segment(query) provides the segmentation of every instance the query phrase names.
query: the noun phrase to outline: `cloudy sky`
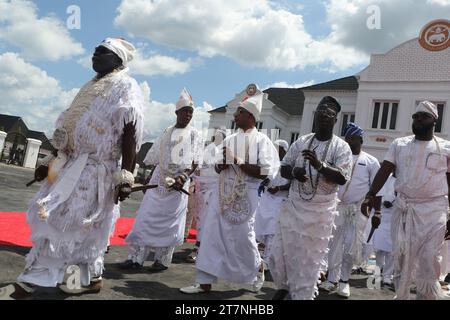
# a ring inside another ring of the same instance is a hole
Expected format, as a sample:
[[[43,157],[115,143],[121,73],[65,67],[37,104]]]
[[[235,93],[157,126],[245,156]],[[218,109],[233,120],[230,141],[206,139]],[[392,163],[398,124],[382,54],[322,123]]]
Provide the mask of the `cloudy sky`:
[[[90,67],[90,56],[97,43],[109,36],[124,36],[138,47],[137,59],[130,66],[131,72],[141,85],[147,99],[146,116],[146,140],[151,141],[166,127],[174,122],[174,103],[184,85],[190,90],[197,106],[195,114],[196,123],[208,125],[208,110],[222,106],[250,83],[257,83],[260,88],[275,87],[297,87],[331,80],[357,73],[368,65],[370,53],[383,53],[407,40],[417,37],[421,28],[430,20],[450,17],[450,0],[246,0],[66,0],[50,1],[0,0],[0,113],[22,116],[30,128],[51,134],[53,123],[59,112],[66,109],[79,88],[94,75]],[[73,15],[79,9],[80,19]]]

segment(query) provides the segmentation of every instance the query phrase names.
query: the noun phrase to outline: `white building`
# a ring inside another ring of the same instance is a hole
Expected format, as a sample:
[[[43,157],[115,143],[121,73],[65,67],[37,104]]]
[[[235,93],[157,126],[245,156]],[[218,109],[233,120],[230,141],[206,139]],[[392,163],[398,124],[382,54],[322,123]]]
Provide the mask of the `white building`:
[[[446,139],[450,138],[450,114],[448,110],[450,102],[450,22],[443,20],[438,27],[435,21],[427,25],[422,31],[421,37],[410,40],[383,54],[372,54],[369,66],[356,75],[299,89],[271,88],[264,91],[265,96],[259,129],[281,129],[280,137],[291,143],[300,135],[312,132],[313,128],[314,111],[322,97],[329,95],[334,97],[340,102],[342,109],[334,133],[340,136],[348,121],[354,121],[365,130],[364,149],[381,160],[390,144],[395,138],[412,134],[411,127],[412,121],[411,117],[418,102],[428,100],[437,103],[440,116],[435,130],[438,135]],[[233,128],[233,110],[248,93],[244,89],[223,107],[210,111],[210,128],[226,127]],[[441,27],[446,27],[445,38],[439,37],[440,50],[435,49],[423,45],[424,37],[435,38]]]

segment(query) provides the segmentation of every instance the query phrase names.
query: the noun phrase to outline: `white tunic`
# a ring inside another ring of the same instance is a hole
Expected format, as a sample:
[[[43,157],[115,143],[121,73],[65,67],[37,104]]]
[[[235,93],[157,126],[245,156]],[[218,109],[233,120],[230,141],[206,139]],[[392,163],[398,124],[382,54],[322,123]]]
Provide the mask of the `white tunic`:
[[[210,202],[211,196],[213,192],[218,189],[219,176],[216,172],[214,166],[217,157],[220,153],[217,147],[213,142],[205,148],[204,157],[204,161],[201,169],[197,171],[200,173],[193,178],[196,180],[196,193],[197,215],[197,241],[201,241],[203,225],[205,218],[206,210]]]
[[[266,235],[274,235],[280,212],[283,202],[287,199],[288,191],[278,191],[277,193],[273,194],[266,190],[262,195],[260,200],[256,214],[255,225],[255,230],[257,239],[262,239]],[[279,171],[274,180],[271,180],[268,186],[268,188],[280,186],[283,186],[289,183],[289,180],[281,177],[281,173]]]
[[[132,230],[126,239],[127,243],[140,246],[159,247],[169,247],[183,244],[188,198],[186,194],[167,188],[163,185],[166,177],[176,177],[187,169],[191,169],[193,162],[201,165],[203,143],[200,134],[195,128],[189,126],[184,129],[177,129],[170,127],[157,139],[144,160],[146,165],[157,165],[148,185],[159,185],[158,188],[148,190],[138,211],[134,225]],[[189,187],[189,181],[182,187],[187,191]]]
[[[369,190],[371,185],[372,184],[376,174],[380,168],[380,165],[377,159],[371,155],[363,151],[358,155],[353,155],[353,161],[354,165],[351,180],[347,182],[344,186],[339,186],[338,199],[345,204],[358,204],[362,201]]]
[[[244,192],[231,204],[225,205],[221,211],[220,186],[211,194],[209,205],[206,210],[202,233],[202,241],[196,263],[196,268],[202,271],[227,281],[239,283],[250,283],[254,281],[261,263],[261,259],[257,247],[254,228],[255,216],[258,200],[257,190],[262,180],[246,175],[237,165],[231,165],[228,169],[221,172],[221,178],[223,182],[224,194],[229,196],[232,192],[234,182],[239,177],[243,177]],[[276,150],[269,138],[265,135],[254,129],[246,133],[241,130],[237,133],[226,138],[223,143],[228,148],[237,140],[241,141],[246,135],[249,139],[251,148],[247,153],[270,179],[274,177],[279,168],[279,158]],[[221,145],[218,149],[222,149]]]
[[[307,160],[306,165],[307,176],[311,172],[312,178],[307,182],[302,184],[296,179],[292,180],[288,198],[280,215],[278,229],[272,247],[272,255],[268,262],[277,288],[289,289],[292,299],[313,299],[318,292],[316,283],[319,276],[320,264],[328,251],[328,243],[331,236],[334,218],[336,214],[338,184],[328,181],[312,167],[310,168]],[[331,141],[320,141],[313,139],[314,133],[299,138],[290,148],[281,164],[293,167],[303,167],[302,151],[306,149],[314,150],[320,160],[324,159],[329,165],[341,171],[346,180],[350,179],[352,164],[352,154],[349,145],[337,136],[333,136]],[[313,198],[313,189],[310,184],[318,181],[317,190]],[[328,152],[325,151],[329,144]]]
[[[448,205],[448,189],[446,173],[450,172],[450,142],[434,136],[431,141],[418,141],[412,136],[395,139],[391,145],[384,160],[393,163],[396,167],[396,176],[395,189],[397,193],[392,219],[393,251],[395,256],[394,273],[394,281],[398,299],[409,299],[409,286],[414,281],[417,286],[418,298],[425,299],[435,299],[441,296],[442,292],[438,281],[440,270],[439,262],[444,239]]]
[[[73,264],[86,264],[92,267],[95,274],[101,274],[103,267],[102,256],[107,246],[110,229],[119,215],[119,206],[114,204],[114,193],[113,174],[120,169],[119,162],[122,155],[121,145],[124,125],[131,122],[135,123],[137,148],[140,148],[143,124],[143,99],[140,88],[136,81],[127,75],[125,70],[117,73],[112,73],[98,80],[94,79],[86,84],[79,92],[72,103],[71,107],[61,114],[56,123],[56,128],[63,128],[68,132],[69,148],[65,150],[68,154],[68,160],[53,185],[47,179],[32,201],[26,216],[31,229],[31,239],[34,245],[28,256],[26,269],[33,267],[33,263],[37,260],[39,265],[48,268],[63,268]],[[39,211],[49,213],[48,221],[43,221],[38,218]],[[73,186],[72,191],[65,182],[70,181]],[[72,175],[74,167],[77,175]],[[42,284],[48,286],[52,284]]]
[[[391,225],[392,219],[393,207],[389,208],[382,206],[382,215],[381,222],[380,226],[376,229],[373,235],[373,245],[375,250],[379,250],[388,252],[392,251]],[[378,196],[382,196],[382,203],[385,201],[394,202],[396,197],[395,194],[394,184],[396,179],[391,175],[383,187],[377,195]]]
[[[354,265],[362,263],[363,257],[363,246],[366,242],[367,237],[364,231],[368,228],[370,233],[370,220],[360,213],[360,204],[369,190],[372,183],[380,167],[378,160],[368,153],[361,151],[359,155],[353,155],[353,165],[351,179],[343,186],[339,186],[338,198],[341,201],[338,206],[339,215],[335,219],[336,230],[333,233],[333,238],[330,244],[330,250],[328,260],[330,269],[335,269],[339,267],[344,253],[352,256]]]

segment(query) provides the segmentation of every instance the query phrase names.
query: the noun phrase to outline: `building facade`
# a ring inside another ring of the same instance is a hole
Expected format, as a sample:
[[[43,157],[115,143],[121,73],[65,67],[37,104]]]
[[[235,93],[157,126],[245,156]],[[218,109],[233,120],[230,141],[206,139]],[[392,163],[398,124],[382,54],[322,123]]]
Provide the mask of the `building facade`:
[[[382,161],[390,144],[395,138],[412,134],[412,115],[419,101],[428,100],[438,105],[439,119],[435,129],[437,135],[445,139],[450,139],[450,35],[450,23],[446,19],[429,23],[421,32],[421,37],[410,40],[396,47],[384,54],[373,54],[367,67],[356,75],[302,88],[292,89],[271,88],[263,91],[265,96],[261,120],[258,129],[280,129],[280,138],[292,143],[298,136],[312,132],[313,128],[314,111],[322,97],[330,95],[337,99],[342,107],[334,133],[341,136],[346,125],[350,121],[356,122],[365,130],[364,149]],[[245,89],[223,107],[211,111],[210,128],[226,127],[233,128],[232,115],[238,103],[248,94]],[[423,44],[423,37],[431,39],[431,45],[439,45],[432,39],[438,39],[442,41],[438,50]],[[441,33],[446,37],[436,37]]]

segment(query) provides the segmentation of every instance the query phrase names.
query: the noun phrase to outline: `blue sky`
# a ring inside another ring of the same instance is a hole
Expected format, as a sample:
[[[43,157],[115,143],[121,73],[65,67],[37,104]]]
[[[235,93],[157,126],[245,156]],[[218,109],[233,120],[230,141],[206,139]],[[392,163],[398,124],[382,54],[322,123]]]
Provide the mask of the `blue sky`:
[[[0,0],[0,77],[0,92],[4,97],[0,107],[0,112],[23,116],[31,128],[51,134],[53,121],[59,113],[67,107],[77,90],[94,75],[89,66],[89,58],[96,45],[107,36],[124,36],[138,47],[140,54],[130,69],[148,97],[147,126],[146,139],[151,140],[173,121],[173,105],[183,87],[188,87],[198,107],[199,119],[207,121],[207,110],[222,106],[250,83],[257,83],[262,89],[271,86],[298,87],[304,84],[318,83],[356,74],[368,64],[371,53],[382,53],[418,35],[420,28],[431,19],[450,17],[450,0],[334,0],[306,1],[284,0],[280,1],[254,0],[245,2],[234,0],[95,0],[34,0]],[[81,30],[67,30],[66,23],[69,16],[66,11],[71,4],[81,9]],[[373,30],[367,27],[367,8],[374,3],[380,10],[381,28]]]

